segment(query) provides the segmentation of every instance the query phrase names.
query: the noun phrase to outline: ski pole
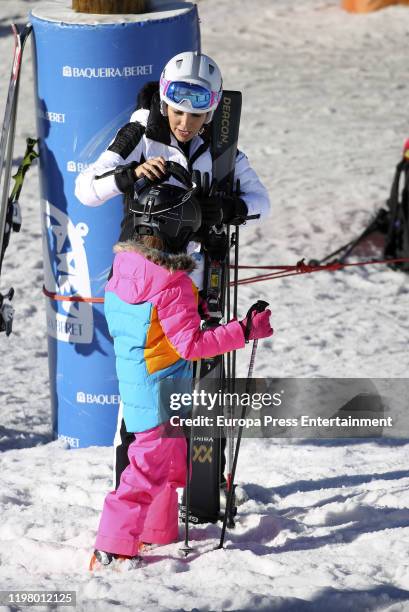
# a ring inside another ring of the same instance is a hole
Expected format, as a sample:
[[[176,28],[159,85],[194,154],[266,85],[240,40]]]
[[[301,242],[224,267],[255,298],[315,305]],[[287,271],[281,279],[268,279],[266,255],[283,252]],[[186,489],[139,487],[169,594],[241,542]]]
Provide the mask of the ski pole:
[[[234,237],[234,275],[233,298],[233,319],[237,319],[238,288],[238,276],[239,254],[239,223],[235,224]],[[233,351],[232,356],[232,372],[233,386],[236,376],[236,351]],[[238,196],[241,194],[240,183],[237,179],[235,192]],[[258,218],[261,215],[255,215],[254,218]],[[246,217],[248,218],[252,218],[254,217]]]
[[[233,319],[237,319],[237,313],[238,291],[238,273],[239,251],[239,228],[238,224],[235,228],[234,247],[235,245],[234,268],[234,277],[233,300]],[[233,351],[232,358],[232,378],[235,379],[236,371],[236,351]]]
[[[227,244],[226,267],[226,280],[225,284],[226,300],[225,317],[226,323],[230,322],[232,317],[231,302],[231,290],[230,292],[231,281],[230,268],[231,270],[230,261],[230,251],[234,243],[235,238],[235,234],[231,232],[231,226],[229,223],[227,226]],[[228,383],[230,386],[231,372],[231,352],[226,353],[226,361],[227,365],[226,376]]]
[[[311,259],[308,263],[310,264],[308,265],[321,265],[335,256],[344,251],[348,248],[354,243],[356,239],[353,239],[346,244],[340,247],[335,251],[331,252],[331,253],[320,260]]]
[[[354,249],[358,246],[361,241],[381,227],[384,222],[384,218],[387,213],[384,209],[380,209],[376,216],[359,236],[353,239],[346,244],[339,248],[320,260],[310,260],[308,265],[320,265],[331,259],[343,251],[343,255],[336,261],[343,263]]]
[[[369,235],[376,231],[377,227],[377,218],[361,233],[361,235],[350,243],[345,250],[344,254],[337,260],[342,263],[346,260],[353,250]]]
[[[231,512],[231,507],[233,498],[234,486],[234,482],[241,440],[244,428],[244,425],[240,425],[235,450],[233,464],[231,475],[230,486],[222,528],[220,540],[217,550],[223,548],[228,518]],[[245,333],[245,340],[248,344],[251,329],[252,317],[253,312],[262,312],[267,308],[268,303],[259,299],[249,310],[247,314],[247,323]],[[251,381],[253,374],[255,360],[258,343],[258,339],[254,339],[253,344],[248,373],[246,384],[246,393],[249,393]],[[245,419],[247,408],[246,404],[242,406],[241,419]]]
[[[193,437],[193,426],[188,429],[187,435],[186,468],[186,480],[185,503],[185,537],[184,546],[179,550],[186,556],[194,549],[189,544],[189,530],[190,508],[190,499],[191,457],[191,450],[192,446],[191,442]],[[195,380],[194,389],[198,390],[200,382],[201,359],[196,362]]]
[[[239,226],[236,224],[233,236],[234,252],[234,264],[233,299],[233,319],[237,319],[238,289],[238,274],[239,252]],[[234,429],[232,425],[229,429],[227,443],[227,449],[228,469],[226,486],[227,498],[229,497],[232,486],[232,469],[234,457],[233,436]],[[236,351],[232,351],[231,358],[231,366],[228,378],[229,392],[233,393],[235,392],[236,370]],[[228,527],[234,527],[235,525],[232,513],[233,511],[232,504],[228,505],[227,500],[226,502],[225,514],[228,513]]]
[[[190,473],[191,451],[191,441],[192,429],[188,433],[186,441],[187,442],[186,461],[186,484],[185,507],[185,536],[184,545],[180,549],[186,558],[193,549],[189,544],[189,526],[190,504]]]

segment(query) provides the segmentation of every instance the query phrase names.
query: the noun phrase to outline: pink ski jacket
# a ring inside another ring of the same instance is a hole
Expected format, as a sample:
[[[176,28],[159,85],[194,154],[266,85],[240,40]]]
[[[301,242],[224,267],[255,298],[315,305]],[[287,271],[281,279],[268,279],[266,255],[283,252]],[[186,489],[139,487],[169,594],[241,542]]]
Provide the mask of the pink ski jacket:
[[[116,365],[125,423],[128,432],[144,431],[167,421],[174,412],[169,409],[169,390],[191,390],[191,361],[217,355],[244,347],[245,343],[242,327],[237,320],[213,329],[201,331],[197,304],[198,300],[197,291],[188,274],[195,265],[191,257],[184,254],[172,255],[153,249],[148,249],[139,242],[130,241],[117,244],[113,268],[113,274],[106,286],[105,303],[105,313],[110,333],[113,338],[116,357]]]

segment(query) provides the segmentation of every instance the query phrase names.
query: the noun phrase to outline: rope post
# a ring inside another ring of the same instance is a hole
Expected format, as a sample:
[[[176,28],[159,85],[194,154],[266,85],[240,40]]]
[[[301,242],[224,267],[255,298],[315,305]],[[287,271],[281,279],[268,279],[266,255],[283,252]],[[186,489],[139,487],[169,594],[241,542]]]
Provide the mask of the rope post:
[[[33,32],[38,134],[40,149],[41,216],[43,236],[44,284],[47,292],[45,302],[53,434],[65,440],[71,448],[111,445],[116,429],[120,400],[113,347],[104,313],[104,287],[112,262],[112,247],[118,239],[123,214],[120,195],[96,209],[81,205],[75,194],[76,181],[81,172],[98,159],[122,126],[128,123],[135,108],[136,97],[146,83],[158,80],[164,66],[170,58],[183,51],[200,49],[200,34],[197,5],[190,1],[168,0],[164,3],[158,0],[71,0],[67,2],[37,2],[30,13]],[[127,11],[142,12],[146,6],[146,13],[124,15]]]
[[[72,9],[77,12],[92,14],[140,14],[146,12],[146,0],[72,0]]]

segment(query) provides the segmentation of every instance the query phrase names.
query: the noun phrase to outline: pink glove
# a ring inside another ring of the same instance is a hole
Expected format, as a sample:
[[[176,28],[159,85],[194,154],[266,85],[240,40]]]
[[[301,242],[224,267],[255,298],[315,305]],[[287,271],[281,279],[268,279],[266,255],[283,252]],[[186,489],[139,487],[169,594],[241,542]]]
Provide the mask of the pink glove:
[[[274,332],[270,324],[271,311],[268,309],[261,312],[253,311],[252,316],[250,331],[248,338],[248,340],[252,340],[264,338],[272,336]],[[241,321],[240,321],[244,334],[246,333],[247,323],[247,317]]]

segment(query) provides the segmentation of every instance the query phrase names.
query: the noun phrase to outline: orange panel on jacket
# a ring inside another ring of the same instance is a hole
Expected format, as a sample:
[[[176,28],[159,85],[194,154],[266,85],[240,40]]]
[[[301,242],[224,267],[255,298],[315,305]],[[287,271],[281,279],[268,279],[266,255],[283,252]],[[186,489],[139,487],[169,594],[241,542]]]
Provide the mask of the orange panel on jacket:
[[[167,338],[162,328],[159,320],[156,306],[153,306],[151,313],[151,319],[149,328],[146,339],[146,346],[144,350],[144,356],[147,369],[150,374],[162,369],[170,366],[177,362],[182,357]],[[199,293],[192,281],[192,290],[197,303],[199,299]]]
[[[156,305],[152,309],[151,320],[146,339],[146,346],[144,350],[144,356],[147,369],[150,375],[177,362],[180,358],[176,351],[167,338],[160,324],[157,312]]]

